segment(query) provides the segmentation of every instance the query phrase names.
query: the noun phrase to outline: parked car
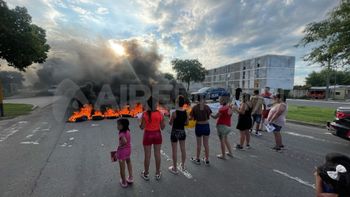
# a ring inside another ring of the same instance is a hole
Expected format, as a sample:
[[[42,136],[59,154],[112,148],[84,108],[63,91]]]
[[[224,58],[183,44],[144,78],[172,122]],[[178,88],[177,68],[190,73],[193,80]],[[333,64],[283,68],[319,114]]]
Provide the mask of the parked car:
[[[350,140],[350,107],[339,107],[336,111],[336,117],[334,121],[332,122],[328,122],[327,124],[328,130],[332,132],[333,134],[342,138]]]
[[[199,97],[200,96],[201,96],[207,100],[213,100],[215,101],[223,94],[228,92],[223,88],[222,88],[205,87],[200,89],[196,92],[192,92],[191,95],[191,100],[193,101],[197,101]]]

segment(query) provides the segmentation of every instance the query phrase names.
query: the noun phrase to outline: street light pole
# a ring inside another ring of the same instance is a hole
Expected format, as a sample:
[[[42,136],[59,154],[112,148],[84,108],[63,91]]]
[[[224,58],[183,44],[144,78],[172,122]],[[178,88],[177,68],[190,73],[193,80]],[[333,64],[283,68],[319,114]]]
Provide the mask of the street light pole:
[[[1,79],[0,82],[0,117],[4,117],[4,111],[3,100],[4,96],[3,93],[3,89]]]

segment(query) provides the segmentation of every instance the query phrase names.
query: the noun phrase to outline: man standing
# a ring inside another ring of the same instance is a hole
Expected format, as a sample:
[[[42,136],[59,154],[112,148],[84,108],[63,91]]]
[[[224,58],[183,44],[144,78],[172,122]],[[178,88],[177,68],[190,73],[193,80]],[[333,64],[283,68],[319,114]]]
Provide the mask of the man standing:
[[[269,113],[272,106],[272,93],[270,93],[270,87],[265,87],[264,93],[260,96],[262,96],[264,100],[263,109],[264,109],[262,113],[262,124],[266,123],[265,122],[265,119],[267,119]]]
[[[256,124],[256,127],[255,132],[253,129],[254,134],[258,136],[260,136],[262,135],[260,131],[260,125],[262,118],[262,111],[264,103],[264,99],[263,97],[259,95],[259,90],[254,90],[254,94],[251,98],[252,105],[252,109],[253,125]]]

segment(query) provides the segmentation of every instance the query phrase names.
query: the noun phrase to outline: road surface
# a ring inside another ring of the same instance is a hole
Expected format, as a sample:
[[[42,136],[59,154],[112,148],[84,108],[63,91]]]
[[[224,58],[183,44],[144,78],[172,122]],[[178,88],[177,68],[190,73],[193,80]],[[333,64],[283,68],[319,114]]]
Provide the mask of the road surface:
[[[210,157],[211,163],[209,167],[202,165],[198,166],[190,162],[186,163],[188,174],[174,175],[168,172],[171,154],[169,131],[168,126],[163,133],[162,160],[162,168],[163,178],[158,182],[152,176],[149,182],[142,180],[139,175],[142,170],[143,163],[142,132],[138,127],[138,119],[131,119],[132,143],[132,159],[135,177],[135,185],[123,190],[118,183],[119,179],[118,164],[110,162],[109,152],[114,149],[117,143],[116,120],[107,120],[91,122],[73,123],[56,122],[52,112],[51,105],[36,110],[30,115],[7,121],[0,122],[0,197],[35,196],[41,197],[54,196],[107,196],[223,196],[248,197],[252,196],[285,197],[309,197],[314,195],[313,185],[314,181],[313,173],[314,167],[321,164],[327,152],[339,152],[349,155],[350,142],[331,135],[325,130],[317,128],[288,124],[283,132],[284,142],[286,150],[279,152],[272,151],[273,137],[270,133],[264,133],[262,137],[252,137],[252,149],[242,151],[234,150],[234,158],[225,161],[215,158],[219,151],[219,142],[214,130],[215,126],[213,120],[211,126],[213,132],[210,138]],[[194,131],[189,130],[187,141],[188,159],[195,154],[195,140]],[[239,141],[236,129],[229,137],[232,143]],[[151,175],[156,172],[153,157],[150,170]]]
[[[39,97],[21,98],[16,98],[6,99],[5,98],[4,103],[15,103],[26,104],[30,104],[34,106],[36,106],[40,108],[45,107],[53,103],[57,98],[58,97],[51,96],[48,96],[44,97]]]
[[[293,99],[289,99],[286,101],[290,104],[304,106],[309,106],[324,107],[333,108],[335,109],[339,107],[350,107],[350,102],[342,101],[344,102],[338,101],[332,101],[314,100],[309,100]]]

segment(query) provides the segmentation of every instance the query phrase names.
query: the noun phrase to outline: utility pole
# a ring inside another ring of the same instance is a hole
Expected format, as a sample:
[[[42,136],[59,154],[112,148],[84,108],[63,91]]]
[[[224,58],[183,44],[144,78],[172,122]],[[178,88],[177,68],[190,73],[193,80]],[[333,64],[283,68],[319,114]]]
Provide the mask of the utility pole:
[[[326,79],[327,77],[326,82],[326,100],[327,100],[329,99],[329,95],[330,91],[329,93],[330,80],[330,76],[331,62],[331,58],[329,58],[327,62],[327,75]]]

